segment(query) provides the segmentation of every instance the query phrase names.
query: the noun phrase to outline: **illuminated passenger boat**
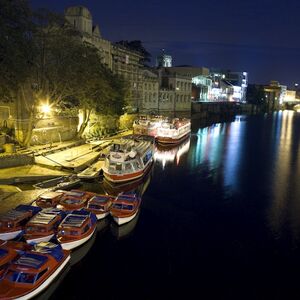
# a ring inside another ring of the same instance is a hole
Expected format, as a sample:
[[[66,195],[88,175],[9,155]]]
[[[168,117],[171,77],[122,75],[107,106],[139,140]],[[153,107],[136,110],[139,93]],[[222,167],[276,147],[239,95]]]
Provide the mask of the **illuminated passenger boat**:
[[[113,196],[107,195],[96,195],[92,197],[88,202],[86,210],[91,212],[95,214],[98,220],[105,218],[109,214],[112,203],[112,202],[115,198]]]
[[[145,116],[141,116],[136,120],[134,121],[133,126],[133,133],[135,134],[142,135],[146,135],[155,137],[157,134],[157,130],[160,126],[162,122],[165,119],[161,116],[149,117]]]
[[[184,140],[190,133],[191,131],[191,124],[190,120],[186,119],[179,119],[175,118],[170,122],[164,122],[158,129],[156,138],[158,143],[168,145],[173,144],[177,144]]]
[[[32,218],[29,221],[26,225],[25,229],[25,233],[23,236],[27,243],[31,244],[35,243],[44,242],[48,242],[56,235],[58,226],[65,216],[65,212],[57,209],[50,208],[42,211],[37,214]]]
[[[20,205],[15,208],[16,209],[11,210],[4,214],[0,217],[0,239],[3,240],[10,240],[15,238],[21,235],[23,232],[25,225],[29,219],[41,210],[41,208],[33,206],[27,205]]]
[[[47,287],[62,271],[70,259],[70,252],[62,249],[60,245],[52,244],[54,243],[41,243],[36,245],[31,251],[27,251],[23,254],[9,266],[7,273],[0,283],[0,299],[29,299],[37,295]]]
[[[136,179],[142,177],[147,171],[151,167],[153,160],[154,146],[153,141],[149,140],[135,139],[124,139],[117,142],[114,142],[106,159],[105,164],[103,168],[104,176],[107,180],[115,183],[124,182]]]
[[[89,240],[92,236],[96,228],[97,219],[95,214],[89,212],[84,210],[79,211],[75,211],[70,214],[68,214],[59,226],[57,235],[57,239],[64,249],[72,249],[77,247],[83,244]]]
[[[131,221],[131,220],[135,218],[139,210],[139,209],[141,202],[141,198],[135,193],[120,193],[117,197],[113,203],[110,213],[114,220],[118,225],[121,225]]]
[[[48,192],[44,193],[37,198],[33,203],[32,205],[34,205],[44,208],[56,207],[60,200],[63,195],[63,191],[57,191],[53,192]]]
[[[88,200],[95,195],[94,193],[78,190],[73,190],[69,191],[65,191],[64,194],[60,200],[59,205],[56,207],[65,210],[77,210],[81,209],[85,207]]]

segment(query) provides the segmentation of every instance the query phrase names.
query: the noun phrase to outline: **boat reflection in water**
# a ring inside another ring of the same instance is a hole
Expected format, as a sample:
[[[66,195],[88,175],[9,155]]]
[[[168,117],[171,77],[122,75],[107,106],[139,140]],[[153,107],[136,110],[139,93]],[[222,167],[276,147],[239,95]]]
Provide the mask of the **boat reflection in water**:
[[[153,165],[152,165],[142,178],[141,176],[141,178],[131,181],[130,181],[123,183],[113,183],[105,179],[103,181],[103,188],[106,193],[113,196],[117,196],[119,193],[124,192],[134,191],[139,194],[137,195],[142,195],[139,190],[143,188],[144,185],[148,180],[150,178],[153,171]]]
[[[140,211],[140,209],[134,219],[127,223],[121,226],[117,225],[115,222],[111,222],[110,228],[111,230],[112,235],[118,240],[124,239],[130,236],[133,232],[133,231],[137,224],[138,218],[139,220]]]
[[[190,147],[190,137],[189,137],[180,144],[176,146],[162,146],[158,145],[156,146],[156,150],[154,154],[154,159],[155,161],[159,161],[162,165],[163,169],[167,163],[172,163],[175,161],[177,166],[178,165],[180,161],[180,157],[185,153],[187,153]]]
[[[111,232],[114,237],[118,240],[124,239],[130,236],[133,232],[137,224],[139,218],[141,206],[137,214],[134,219],[127,223],[121,226],[117,225],[115,222],[111,222],[110,227]],[[138,184],[137,182],[134,187],[132,186],[131,185],[131,190],[136,192],[138,196],[142,197],[145,192],[147,189],[150,183],[152,175],[152,169],[147,175],[147,176],[143,178],[143,181]],[[122,192],[122,190],[119,191]]]
[[[69,262],[68,262],[64,269],[62,271],[49,286],[48,288],[38,295],[39,296],[34,297],[34,300],[43,300],[54,299],[55,297],[53,295],[58,287],[61,285],[66,276],[69,272],[71,268],[71,266]]]
[[[88,253],[92,247],[95,242],[96,238],[99,238],[108,227],[110,220],[107,218],[100,220],[97,223],[96,231],[90,239],[80,247],[73,250],[71,254],[70,264],[73,266],[80,262]]]

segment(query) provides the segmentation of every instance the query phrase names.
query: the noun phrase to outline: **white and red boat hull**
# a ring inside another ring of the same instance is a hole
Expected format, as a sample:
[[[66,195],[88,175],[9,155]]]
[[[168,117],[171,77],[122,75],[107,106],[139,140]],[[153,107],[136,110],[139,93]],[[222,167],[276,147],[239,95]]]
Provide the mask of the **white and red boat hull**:
[[[138,212],[138,209],[133,215],[126,217],[119,217],[113,216],[114,221],[119,225],[122,225],[129,222],[135,218]]]
[[[61,245],[63,249],[68,250],[70,250],[76,248],[80,246],[86,242],[91,238],[95,231],[96,227],[96,225],[95,225],[93,230],[90,234],[83,238],[78,240],[76,240],[69,242],[60,242]]]
[[[113,174],[109,173],[105,170],[103,173],[106,180],[116,183],[119,183],[134,180],[139,178],[143,176],[147,171],[151,165],[152,163],[152,159],[145,167],[145,168],[140,170],[136,172],[127,173],[119,174]]]
[[[39,286],[35,289],[29,293],[23,296],[15,298],[13,299],[23,300],[30,299],[36,296],[40,293],[51,284],[51,283],[59,274],[64,268],[70,259],[70,257],[71,259],[70,254],[59,267]]]
[[[30,239],[25,238],[26,242],[29,244],[34,244],[42,242],[49,242],[54,235],[54,233],[51,234],[46,236],[37,237],[33,238],[28,238]]]
[[[0,233],[0,239],[3,240],[10,240],[15,238],[20,234],[22,233],[22,230],[18,230],[16,231],[8,232]]]

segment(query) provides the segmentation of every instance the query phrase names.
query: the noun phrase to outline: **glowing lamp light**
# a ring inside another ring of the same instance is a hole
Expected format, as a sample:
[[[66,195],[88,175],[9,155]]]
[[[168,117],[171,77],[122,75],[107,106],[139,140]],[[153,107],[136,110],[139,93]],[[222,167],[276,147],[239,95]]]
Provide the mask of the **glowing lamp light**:
[[[45,104],[41,105],[41,112],[46,113],[46,114],[51,112],[51,108],[48,104]]]

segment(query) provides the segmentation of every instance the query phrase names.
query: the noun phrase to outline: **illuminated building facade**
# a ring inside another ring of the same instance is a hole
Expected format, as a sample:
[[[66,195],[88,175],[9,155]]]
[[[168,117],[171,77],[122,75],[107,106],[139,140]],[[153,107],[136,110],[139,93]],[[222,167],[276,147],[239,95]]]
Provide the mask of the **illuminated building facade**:
[[[209,76],[212,81],[212,87],[210,93],[208,97],[209,101],[235,102],[246,103],[246,94],[248,83],[248,76],[247,72],[234,72],[226,70],[216,70],[212,69]]]
[[[286,95],[287,87],[282,85],[277,81],[271,81],[270,84],[265,86],[264,89],[266,101],[267,111],[272,111],[280,108],[280,107],[283,103],[284,99]]]

